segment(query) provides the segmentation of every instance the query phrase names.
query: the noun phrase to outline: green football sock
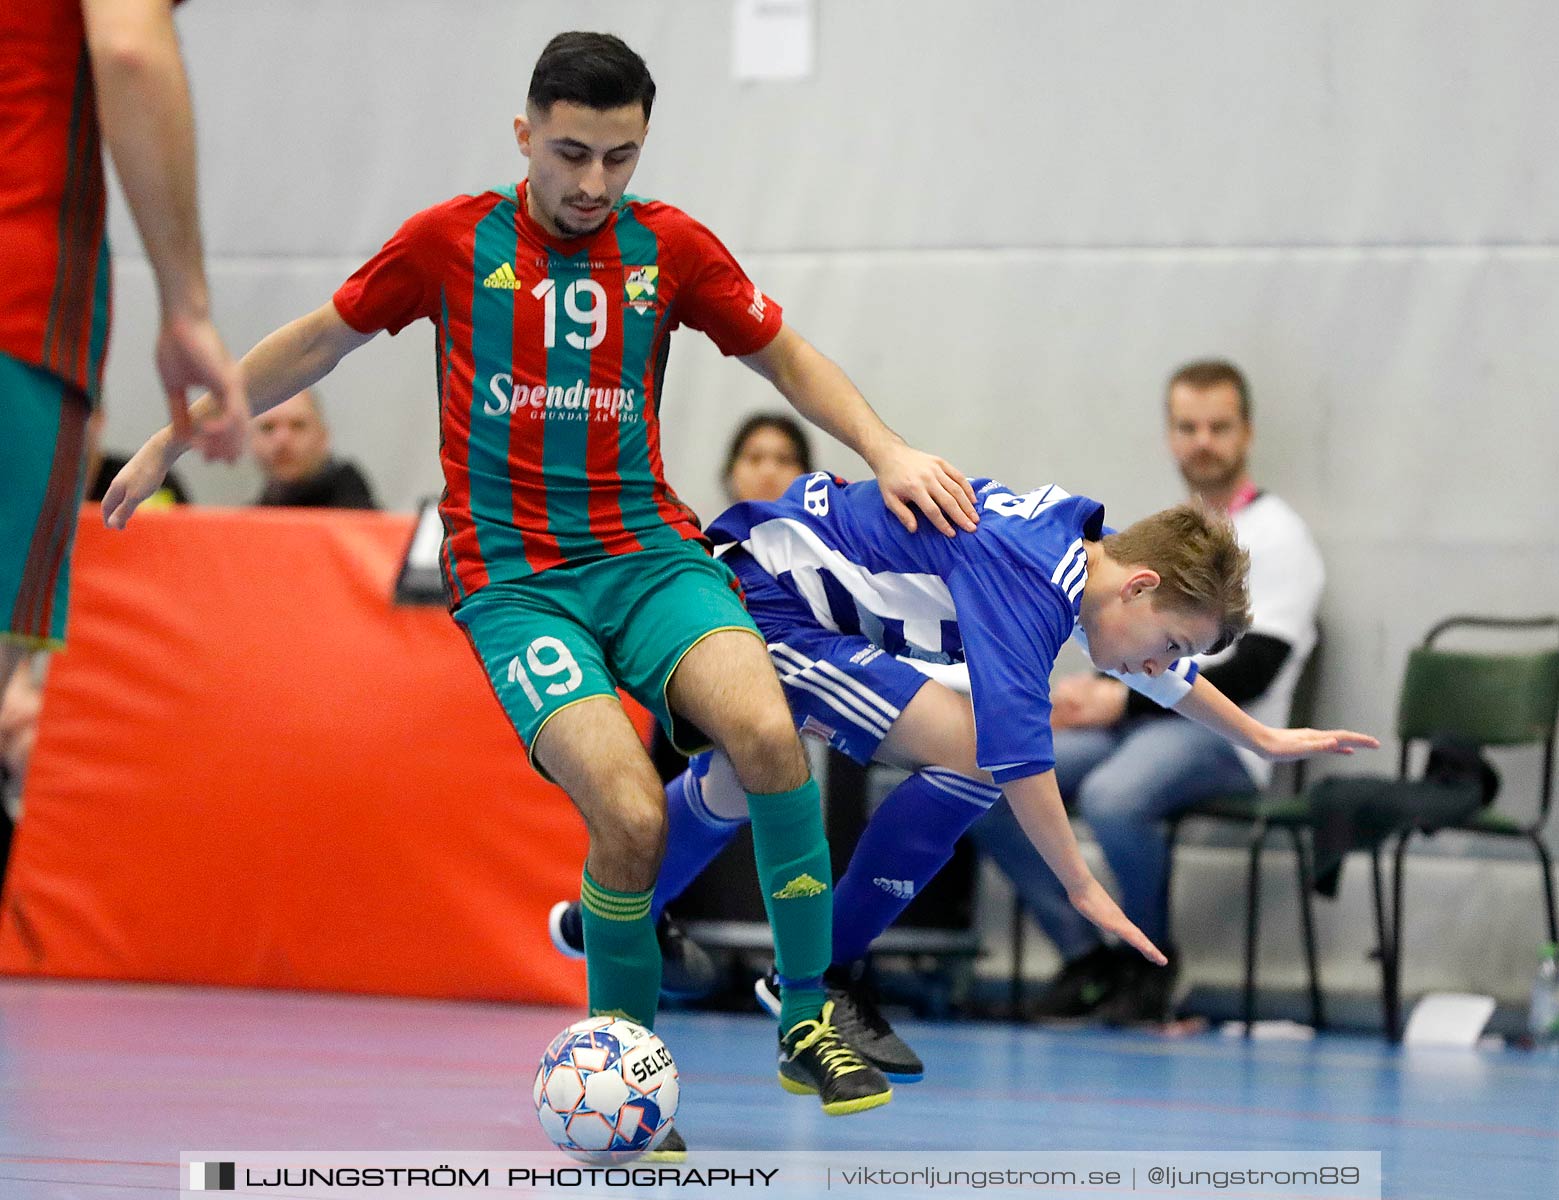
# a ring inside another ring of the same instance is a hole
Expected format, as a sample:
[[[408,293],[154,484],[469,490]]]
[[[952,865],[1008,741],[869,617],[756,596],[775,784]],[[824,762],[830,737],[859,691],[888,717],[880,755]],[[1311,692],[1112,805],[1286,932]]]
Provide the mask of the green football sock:
[[[799,1022],[820,1016],[825,998],[822,976],[831,960],[832,928],[831,860],[823,826],[819,788],[810,777],[804,784],[790,792],[748,795],[757,871],[774,939],[777,971],[781,982],[780,1030],[787,1033]]]
[[[652,1029],[658,1003],[662,965],[660,951],[650,911],[653,889],[640,892],[619,892],[599,885],[585,870],[581,890],[582,919],[586,958],[589,1009],[591,1016],[622,1016]]]

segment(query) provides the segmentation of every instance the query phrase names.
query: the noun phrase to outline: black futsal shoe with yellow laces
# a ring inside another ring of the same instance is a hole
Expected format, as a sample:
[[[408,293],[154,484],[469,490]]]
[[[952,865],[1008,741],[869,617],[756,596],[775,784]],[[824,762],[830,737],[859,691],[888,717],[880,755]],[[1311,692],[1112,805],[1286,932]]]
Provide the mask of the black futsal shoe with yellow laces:
[[[833,1022],[834,1002],[827,1001],[818,1019],[803,1020],[781,1035],[778,1068],[779,1083],[788,1093],[818,1095],[826,1115],[844,1115],[868,1110],[888,1103],[892,1097],[892,1089],[882,1072],[865,1060],[858,1051],[841,1037]]]
[[[920,1058],[894,1030],[881,1010],[875,983],[863,960],[847,966],[830,966],[823,977],[828,998],[834,1005],[832,1020],[844,1040],[854,1047],[892,1083],[913,1083],[924,1079],[924,1065]],[[772,971],[755,982],[754,991],[761,1006],[777,1018],[781,1012],[778,974]]]

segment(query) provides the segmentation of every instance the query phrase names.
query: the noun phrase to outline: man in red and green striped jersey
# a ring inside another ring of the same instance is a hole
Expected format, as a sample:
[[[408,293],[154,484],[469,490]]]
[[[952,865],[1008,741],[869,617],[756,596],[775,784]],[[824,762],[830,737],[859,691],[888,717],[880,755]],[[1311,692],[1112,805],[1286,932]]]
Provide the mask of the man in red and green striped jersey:
[[[615,697],[619,685],[653,712],[680,750],[719,745],[730,757],[750,801],[755,847],[782,980],[780,1080],[789,1091],[818,1093],[830,1114],[873,1108],[891,1098],[886,1080],[838,1036],[820,978],[829,961],[831,877],[817,791],[761,638],[742,607],[732,575],[712,559],[696,519],[665,481],[660,448],[660,396],[671,332],[686,324],[767,378],[801,413],[860,453],[874,469],[887,502],[910,529],[924,518],[947,534],[975,527],[972,494],[964,477],[942,460],[909,448],[879,420],[843,373],[783,322],[780,306],[756,288],[712,232],[670,205],[624,196],[645,138],[655,87],[640,56],[610,35],[570,32],[554,39],[539,58],[515,135],[529,170],[519,185],[456,198],[415,215],[319,309],[266,337],[240,364],[257,412],[298,392],[378,333],[425,318],[435,325],[444,488],[442,563],[449,603],[535,766],[566,789],[591,831],[581,897],[591,1012],[654,1022],[661,963],[649,906],[666,833],[665,796],[645,750]],[[103,506],[109,524],[121,527],[183,447],[170,428],[154,436],[113,484]]]
[[[18,664],[33,650],[58,646],[64,639],[71,545],[83,487],[93,413],[99,403],[110,316],[110,263],[105,227],[106,187],[100,144],[107,143],[157,279],[163,319],[156,358],[174,420],[210,457],[237,458],[246,418],[238,372],[209,319],[196,201],[193,135],[188,93],[171,17],[171,0],[7,0],[0,8],[0,406],[5,435],[0,441],[0,695]],[[211,388],[220,401],[197,431],[187,424],[185,388]]]

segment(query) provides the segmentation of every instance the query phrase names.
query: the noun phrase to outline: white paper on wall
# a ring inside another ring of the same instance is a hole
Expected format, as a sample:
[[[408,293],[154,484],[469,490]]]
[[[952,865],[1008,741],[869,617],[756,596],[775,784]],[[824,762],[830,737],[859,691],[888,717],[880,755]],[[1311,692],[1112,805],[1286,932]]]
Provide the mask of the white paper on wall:
[[[733,77],[739,81],[804,79],[812,74],[815,57],[815,0],[735,0],[733,19]]]

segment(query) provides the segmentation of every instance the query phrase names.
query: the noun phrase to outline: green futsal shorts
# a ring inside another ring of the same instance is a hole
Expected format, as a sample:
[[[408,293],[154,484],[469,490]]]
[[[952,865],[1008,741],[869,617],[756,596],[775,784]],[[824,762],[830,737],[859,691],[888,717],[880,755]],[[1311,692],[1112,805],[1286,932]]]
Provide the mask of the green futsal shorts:
[[[0,421],[5,431],[0,440],[0,619],[0,636],[32,648],[58,647],[65,638],[71,551],[84,484],[87,420],[91,410],[82,392],[50,373],[0,351]]]
[[[679,662],[699,641],[721,630],[742,630],[761,637],[743,606],[735,576],[695,542],[685,541],[674,547],[649,549],[549,570],[519,581],[489,583],[460,603],[452,615],[467,635],[504,710],[536,767],[534,745],[545,724],[563,708],[597,697],[615,697],[619,687],[652,713],[676,748],[689,755],[709,747],[709,738],[689,721],[670,712],[665,690]]]

